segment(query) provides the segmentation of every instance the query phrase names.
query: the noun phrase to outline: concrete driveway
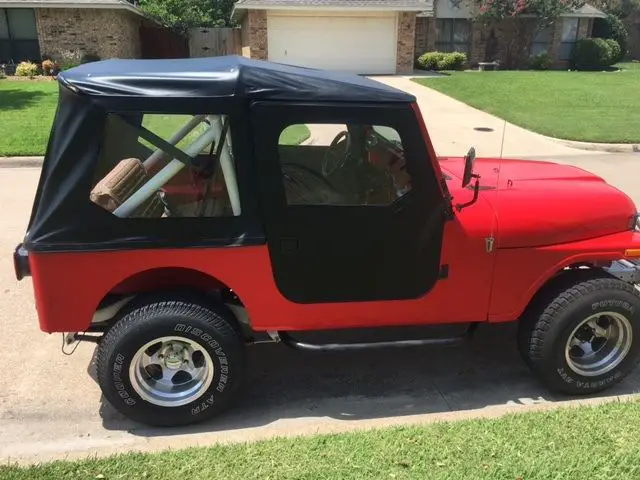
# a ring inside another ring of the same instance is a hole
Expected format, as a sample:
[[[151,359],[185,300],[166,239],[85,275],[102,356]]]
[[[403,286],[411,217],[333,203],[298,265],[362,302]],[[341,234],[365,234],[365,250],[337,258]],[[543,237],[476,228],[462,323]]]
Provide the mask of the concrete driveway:
[[[0,257],[0,349],[4,356],[0,373],[0,458],[26,461],[103,454],[132,449],[142,450],[264,438],[277,435],[329,432],[411,422],[429,422],[437,419],[497,415],[507,411],[551,406],[571,399],[551,395],[532,378],[516,351],[513,325],[480,328],[474,342],[464,347],[396,350],[354,354],[317,355],[303,354],[272,345],[255,346],[250,349],[250,375],[243,399],[223,418],[186,429],[163,430],[147,428],[124,419],[103,401],[92,375],[93,344],[81,344],[72,357],[61,353],[61,335],[46,335],[38,329],[30,280],[15,282],[11,253],[24,234],[39,174],[36,168],[0,168],[0,251],[4,252]],[[527,158],[544,158],[579,165],[604,177],[640,202],[640,154],[600,154],[572,149],[546,141],[533,142],[531,134],[517,133],[531,143],[520,146],[516,133],[505,144],[505,155]],[[470,144],[484,145],[484,140],[499,134],[474,132],[473,126],[497,126],[494,119],[463,110],[455,101],[434,100],[430,90],[416,85],[422,91],[420,101],[439,153],[463,155]],[[635,394],[640,388],[640,369],[624,382],[593,402],[610,399],[618,395]],[[492,155],[489,145],[478,151],[479,155]]]
[[[455,99],[411,81],[409,76],[377,76],[372,79],[409,92],[416,97],[437,154],[441,156],[462,156],[468,151],[469,147],[474,146],[479,157],[500,156],[503,134],[504,130],[504,156],[523,156],[538,155],[543,156],[574,155],[577,151],[558,142],[511,124],[499,118],[471,107]],[[582,156],[594,155],[596,152],[583,151]],[[441,81],[447,81],[444,76]]]

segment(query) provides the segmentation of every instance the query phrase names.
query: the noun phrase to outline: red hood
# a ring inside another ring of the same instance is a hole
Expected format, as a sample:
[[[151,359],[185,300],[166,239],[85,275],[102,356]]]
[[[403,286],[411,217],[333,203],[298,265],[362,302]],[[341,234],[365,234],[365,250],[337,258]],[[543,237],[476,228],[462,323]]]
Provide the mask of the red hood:
[[[480,175],[481,196],[492,204],[496,215],[498,228],[496,242],[498,248],[529,247],[556,244],[587,239],[628,230],[631,217],[636,213],[636,207],[630,198],[598,176],[576,167],[551,162],[489,159],[476,159],[474,172]],[[452,195],[467,198],[468,194],[461,189],[460,182],[464,167],[463,158],[444,158],[440,163],[443,170],[456,178],[448,182]]]

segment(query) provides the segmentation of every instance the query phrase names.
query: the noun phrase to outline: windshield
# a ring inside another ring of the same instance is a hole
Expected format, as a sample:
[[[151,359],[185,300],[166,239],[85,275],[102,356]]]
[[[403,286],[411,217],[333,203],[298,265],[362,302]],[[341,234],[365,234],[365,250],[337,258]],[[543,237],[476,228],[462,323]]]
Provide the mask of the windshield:
[[[389,142],[395,144],[393,145],[401,149],[402,149],[402,143],[399,135],[397,131],[391,127],[383,126],[371,126],[375,133],[382,137]]]

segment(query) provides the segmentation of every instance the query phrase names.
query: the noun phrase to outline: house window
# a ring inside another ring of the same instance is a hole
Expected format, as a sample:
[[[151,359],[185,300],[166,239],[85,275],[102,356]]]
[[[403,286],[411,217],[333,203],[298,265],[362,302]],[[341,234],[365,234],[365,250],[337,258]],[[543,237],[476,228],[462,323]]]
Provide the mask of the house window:
[[[17,63],[27,60],[39,62],[41,58],[40,54],[34,9],[14,8],[10,9],[0,9],[0,62],[5,63]]]
[[[562,23],[562,32],[559,56],[561,60],[568,60],[571,58],[573,47],[578,37],[580,19],[574,17],[572,18],[563,18]]]
[[[553,26],[548,26],[545,28],[537,30],[532,41],[530,55],[537,55],[543,53],[548,53],[549,49],[552,40]]]
[[[471,29],[471,23],[468,19],[450,18],[441,18],[436,20],[436,42],[435,44],[436,50],[444,52],[462,52],[468,55],[470,51]]]

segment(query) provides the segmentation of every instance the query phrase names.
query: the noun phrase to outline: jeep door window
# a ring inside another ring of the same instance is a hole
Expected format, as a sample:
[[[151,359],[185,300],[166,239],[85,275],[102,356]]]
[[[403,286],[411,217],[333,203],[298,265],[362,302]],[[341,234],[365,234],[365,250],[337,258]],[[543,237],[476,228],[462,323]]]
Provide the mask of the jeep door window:
[[[105,135],[91,191],[89,195],[92,202],[121,218],[221,217],[238,216],[241,212],[228,117],[223,115],[180,115],[146,114],[135,117],[111,113],[107,118]]]
[[[279,137],[278,152],[288,205],[330,205],[339,206],[390,205],[411,191],[411,179],[407,171],[404,156],[404,148],[399,134],[394,128],[380,125],[350,124],[293,124],[283,129]]]

